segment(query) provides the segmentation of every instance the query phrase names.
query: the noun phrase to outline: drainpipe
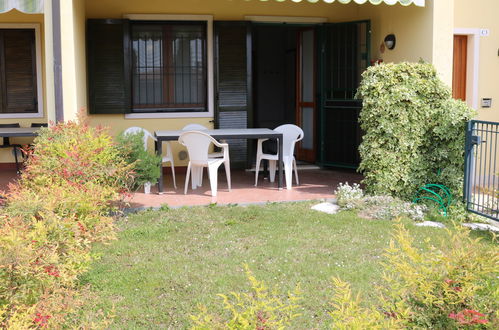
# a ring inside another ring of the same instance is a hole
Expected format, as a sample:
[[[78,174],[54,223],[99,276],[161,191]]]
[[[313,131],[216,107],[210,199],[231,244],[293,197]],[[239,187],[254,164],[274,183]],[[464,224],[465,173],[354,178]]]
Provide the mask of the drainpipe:
[[[55,116],[56,122],[64,121],[63,100],[62,70],[62,63],[61,40],[61,27],[60,4],[60,0],[52,0],[52,18],[53,40],[54,81],[55,107]]]

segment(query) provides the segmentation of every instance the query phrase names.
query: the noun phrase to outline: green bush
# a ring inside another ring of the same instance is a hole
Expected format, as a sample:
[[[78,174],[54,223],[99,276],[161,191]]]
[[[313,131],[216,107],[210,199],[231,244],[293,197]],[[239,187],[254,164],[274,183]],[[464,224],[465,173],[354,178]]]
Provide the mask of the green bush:
[[[92,259],[90,251],[92,242],[109,240],[115,237],[113,220],[109,215],[114,208],[112,201],[119,199],[126,190],[132,177],[130,168],[120,154],[110,135],[103,129],[90,127],[83,123],[67,122],[42,130],[35,140],[34,153],[29,157],[27,165],[18,182],[10,185],[5,204],[0,209],[0,328],[34,328],[43,327],[58,328],[65,324],[65,317],[77,307],[77,277],[87,270]]]
[[[474,113],[464,102],[452,99],[450,90],[438,77],[433,65],[421,63],[380,64],[369,68],[362,75],[362,81],[357,94],[363,101],[363,107],[359,117],[361,127],[365,134],[359,149],[361,157],[360,171],[364,174],[364,180],[368,193],[379,195],[390,195],[409,200],[419,187],[427,183],[440,183],[449,187],[456,197],[462,194],[465,123],[473,117]]]
[[[223,300],[224,309],[228,311],[227,315],[215,315],[210,313],[205,307],[201,307],[201,312],[197,315],[190,316],[193,323],[192,329],[276,329],[283,329],[292,325],[292,320],[300,315],[297,311],[299,307],[298,302],[300,300],[301,292],[298,286],[293,292],[288,292],[287,297],[283,297],[275,290],[269,290],[263,282],[257,280],[246,264],[245,269],[246,275],[252,286],[252,293],[238,293],[232,292],[230,296],[221,294],[219,295]]]
[[[349,284],[338,278],[331,279],[335,290],[330,302],[331,329],[337,329],[499,329],[499,247],[494,237],[492,244],[485,244],[471,237],[469,230],[460,226],[447,230],[439,242],[433,245],[426,241],[416,245],[411,235],[401,222],[397,221],[394,226],[391,243],[384,253],[383,266],[384,270],[382,282],[369,292],[362,292],[354,296]],[[258,281],[246,266],[246,273],[252,285],[252,293],[231,293],[231,296],[221,295],[226,313],[213,314],[203,307],[198,315],[192,316],[193,329],[278,329],[293,328],[293,320],[300,309],[301,292],[288,293],[287,299],[280,298],[285,295],[269,291],[262,282]],[[362,294],[366,294],[376,297],[374,304],[366,305],[361,298]]]
[[[410,233],[399,222],[393,234],[393,239],[385,254],[383,283],[374,293],[379,299],[377,304],[371,306],[367,309],[358,307],[360,298],[352,298],[350,294],[345,294],[345,283],[336,281],[337,292],[333,300],[335,309],[332,313],[335,318],[335,327],[342,328],[349,324],[369,324],[369,328],[449,329],[460,328],[484,328],[497,329],[499,325],[499,250],[497,245],[487,246],[470,237],[469,231],[461,227],[448,230],[437,246],[431,246],[426,242],[428,249],[424,252],[416,247]],[[391,320],[396,323],[389,327],[384,326]],[[380,319],[380,310],[385,317]]]
[[[144,133],[129,134],[121,133],[117,139],[118,147],[121,153],[128,163],[132,166],[134,173],[134,187],[137,188],[148,182],[154,183],[160,178],[161,158],[159,155],[149,153],[144,147],[143,139]]]

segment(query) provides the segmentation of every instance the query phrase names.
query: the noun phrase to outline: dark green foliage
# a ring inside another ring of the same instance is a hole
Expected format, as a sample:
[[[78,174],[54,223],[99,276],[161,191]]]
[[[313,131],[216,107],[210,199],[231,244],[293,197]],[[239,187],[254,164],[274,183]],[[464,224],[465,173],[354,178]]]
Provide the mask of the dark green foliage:
[[[134,184],[135,188],[142,186],[145,182],[156,182],[160,176],[161,157],[158,155],[149,153],[144,147],[143,138],[143,133],[131,134],[127,134],[121,133],[118,137],[118,146],[125,159],[129,164],[133,164],[134,178]]]
[[[361,127],[365,133],[360,149],[361,161],[359,169],[365,176],[364,183],[369,193],[383,195],[387,194],[409,200],[419,187],[427,183],[439,183],[448,186],[454,196],[460,196],[462,192],[465,123],[473,117],[474,113],[464,102],[452,99],[450,89],[439,79],[433,66],[425,63],[380,64],[369,68],[362,75],[363,79],[357,94],[363,101],[363,108],[360,115]]]

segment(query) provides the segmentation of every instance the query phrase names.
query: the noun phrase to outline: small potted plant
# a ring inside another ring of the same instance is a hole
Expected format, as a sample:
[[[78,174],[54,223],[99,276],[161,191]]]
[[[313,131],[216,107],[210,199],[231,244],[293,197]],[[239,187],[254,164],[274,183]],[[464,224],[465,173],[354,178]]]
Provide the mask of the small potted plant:
[[[140,186],[144,186],[144,191],[146,194],[150,193],[150,189],[153,182],[157,182],[160,176],[161,156],[148,152],[145,148],[143,140],[143,133],[129,134],[121,133],[118,137],[118,146],[123,156],[129,164],[133,164],[134,176],[134,186],[137,190]]]

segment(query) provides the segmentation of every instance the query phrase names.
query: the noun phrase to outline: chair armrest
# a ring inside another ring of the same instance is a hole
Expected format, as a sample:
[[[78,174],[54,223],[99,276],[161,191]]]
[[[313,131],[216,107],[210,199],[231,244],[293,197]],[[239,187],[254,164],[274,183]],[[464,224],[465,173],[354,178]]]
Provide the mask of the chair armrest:
[[[222,157],[225,159],[229,159],[229,145],[226,143],[219,143],[217,142],[216,146],[222,148],[224,156]]]
[[[258,143],[262,143],[270,139],[266,138],[260,138],[259,140],[258,138]]]
[[[214,139],[212,139],[212,143],[216,146],[220,148],[224,148],[222,147],[227,146],[228,148],[228,144],[223,142],[220,142]]]

